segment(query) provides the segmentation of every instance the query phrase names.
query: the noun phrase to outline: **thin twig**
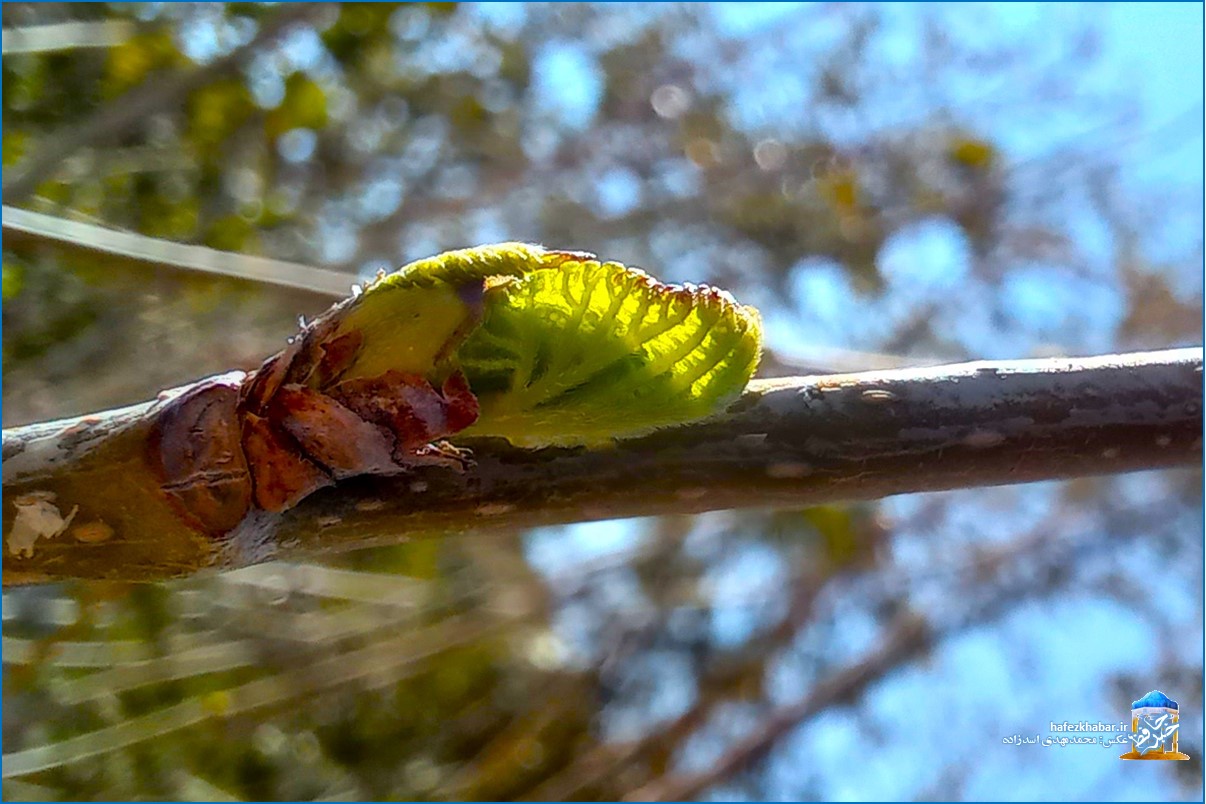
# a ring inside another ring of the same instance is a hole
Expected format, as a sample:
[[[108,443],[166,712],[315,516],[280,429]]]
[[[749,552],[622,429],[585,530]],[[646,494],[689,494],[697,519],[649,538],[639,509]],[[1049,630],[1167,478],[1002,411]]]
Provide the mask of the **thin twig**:
[[[910,612],[899,617],[879,646],[859,661],[826,678],[814,686],[806,697],[799,702],[778,709],[751,734],[741,741],[706,771],[689,775],[663,777],[626,795],[628,801],[673,801],[693,799],[702,791],[728,778],[770,749],[778,739],[803,721],[836,703],[856,700],[863,691],[895,669],[926,651],[932,643],[931,631],[923,618]]]
[[[830,707],[858,701],[868,687],[923,655],[942,641],[1016,611],[1019,602],[1068,588],[1063,580],[1073,554],[1082,562],[1088,555],[1116,543],[1122,533],[1130,534],[1142,523],[1151,522],[1155,511],[1164,510],[1162,505],[1151,505],[1130,521],[1124,515],[1114,518],[1115,528],[1107,528],[1105,537],[1096,529],[1078,534],[1063,534],[1053,539],[1050,523],[1004,546],[991,556],[978,556],[959,562],[956,582],[944,588],[945,598],[962,601],[927,620],[907,611],[908,590],[890,594],[876,607],[904,611],[878,646],[855,663],[833,671],[798,701],[777,708],[748,735],[730,746],[723,755],[705,770],[693,773],[668,773],[627,794],[625,800],[670,801],[698,799],[706,790],[728,781],[769,754],[784,737]],[[880,589],[878,575],[866,578]],[[992,583],[983,583],[988,576],[996,580]]]
[[[24,53],[54,52],[72,49],[112,47],[128,40],[136,32],[136,24],[126,20],[110,20],[99,22],[77,21],[20,27],[4,28],[2,34],[2,51],[4,55]]]
[[[297,263],[218,250],[139,235],[8,206],[3,206],[3,227],[6,248],[29,240],[108,255],[175,269],[232,277],[237,279],[286,287],[333,299],[345,297],[355,278],[344,272]]]
[[[220,716],[229,717],[280,704],[298,695],[313,694],[357,680],[369,688],[391,684],[418,671],[425,661],[447,650],[498,633],[498,621],[459,616],[388,639],[383,639],[356,651],[340,654],[292,672],[294,684],[287,684],[278,676],[257,679],[226,690],[230,704],[221,712],[192,699],[58,742],[47,743],[5,754],[1,774],[6,779],[36,772],[107,753],[181,730]]]

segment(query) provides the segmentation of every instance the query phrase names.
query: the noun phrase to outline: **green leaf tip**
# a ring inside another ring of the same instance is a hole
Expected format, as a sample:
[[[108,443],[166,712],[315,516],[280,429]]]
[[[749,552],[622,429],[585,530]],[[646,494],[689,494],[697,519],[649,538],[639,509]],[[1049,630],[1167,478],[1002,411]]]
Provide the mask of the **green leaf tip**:
[[[462,436],[501,436],[520,446],[597,444],[711,416],[738,396],[752,376],[760,356],[761,324],[757,310],[737,303],[727,292],[706,286],[665,286],[642,271],[611,262],[569,258],[553,268],[537,270],[495,283],[485,292],[483,320],[456,352],[456,360],[482,405],[480,418]]]

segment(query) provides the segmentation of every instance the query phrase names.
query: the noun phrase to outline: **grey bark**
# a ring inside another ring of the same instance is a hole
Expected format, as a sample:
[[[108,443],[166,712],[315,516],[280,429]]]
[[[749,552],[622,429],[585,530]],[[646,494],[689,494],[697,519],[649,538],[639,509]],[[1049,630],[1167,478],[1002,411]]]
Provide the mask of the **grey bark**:
[[[317,493],[283,515],[252,514],[222,542],[198,555],[193,567],[176,556],[170,565],[155,555],[153,540],[140,552],[124,549],[120,568],[105,560],[105,545],[88,545],[88,560],[70,540],[49,541],[37,557],[19,560],[25,581],[74,576],[154,579],[210,567],[232,568],[275,558],[290,558],[486,527],[523,527],[614,518],[757,507],[798,507],[908,493],[1004,484],[1200,464],[1202,459],[1202,348],[1080,358],[981,362],[914,369],[754,381],[737,403],[713,420],[677,427],[602,449],[569,448],[522,450],[501,441],[464,442],[473,450],[475,465],[463,473],[433,466],[400,476],[354,478]],[[69,470],[81,451],[106,440],[103,433],[129,430],[117,425],[144,416],[150,404],[90,418],[13,429],[4,433],[4,494],[33,489],[39,476]],[[6,583],[14,560],[6,557]]]

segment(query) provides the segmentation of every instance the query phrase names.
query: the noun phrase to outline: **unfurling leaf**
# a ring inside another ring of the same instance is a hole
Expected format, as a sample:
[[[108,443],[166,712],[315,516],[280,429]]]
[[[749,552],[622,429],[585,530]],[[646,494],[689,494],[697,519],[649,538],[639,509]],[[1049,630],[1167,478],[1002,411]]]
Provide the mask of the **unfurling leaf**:
[[[760,350],[760,319],[756,310],[736,303],[727,293],[708,287],[663,285],[640,271],[614,263],[571,261],[557,267],[499,281],[486,291],[484,320],[457,352],[458,363],[479,398],[482,414],[463,436],[501,436],[519,445],[532,446],[600,443],[706,417],[737,397],[756,368]]]
[[[356,354],[342,356],[341,382],[400,373],[426,376],[435,382],[462,371],[482,408],[476,423],[467,420],[463,436],[501,436],[521,446],[598,443],[706,417],[737,396],[753,374],[760,354],[760,320],[756,309],[738,304],[727,293],[705,286],[667,286],[640,271],[579,252],[549,250],[517,242],[444,253],[381,277],[350,305],[325,343],[357,338]],[[320,372],[329,383],[331,372]]]

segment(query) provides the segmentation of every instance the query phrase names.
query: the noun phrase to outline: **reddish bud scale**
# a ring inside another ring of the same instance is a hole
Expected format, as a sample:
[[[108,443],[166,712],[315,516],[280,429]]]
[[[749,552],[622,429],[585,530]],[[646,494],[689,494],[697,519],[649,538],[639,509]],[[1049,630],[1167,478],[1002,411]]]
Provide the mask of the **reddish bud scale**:
[[[437,390],[425,377],[390,371],[381,376],[338,382],[338,378],[353,364],[363,342],[359,331],[335,336],[341,305],[304,328],[287,349],[266,361],[253,375],[226,376],[205,381],[168,402],[159,413],[150,436],[148,459],[172,505],[189,523],[213,537],[232,531],[253,506],[272,512],[288,510],[310,494],[343,478],[361,474],[393,474],[422,463],[461,467],[464,457],[454,448],[432,443],[470,426],[478,417],[478,403],[462,373],[456,371]]]
[[[211,535],[223,534],[238,525],[251,505],[252,484],[236,411],[239,397],[241,373],[203,381],[168,402],[157,416],[148,438],[149,460],[172,507],[191,524]]]
[[[365,420],[329,396],[299,385],[286,385],[279,390],[272,403],[272,417],[297,443],[305,454],[330,470],[337,478],[366,473],[385,473],[395,469],[392,456],[393,438],[389,432]]]
[[[380,377],[356,379],[337,384],[332,390],[332,395],[364,420],[384,427],[396,437],[395,459],[404,459],[397,451],[408,452],[459,431],[476,421],[478,414],[477,400],[470,391],[463,375],[457,371],[444,384],[442,391],[438,391],[423,377],[390,370]]]
[[[255,504],[260,508],[272,512],[279,512],[292,507],[309,494],[333,483],[331,477],[301,453],[300,449],[290,437],[272,424],[269,420],[248,412],[242,415],[242,442],[252,474]]]

